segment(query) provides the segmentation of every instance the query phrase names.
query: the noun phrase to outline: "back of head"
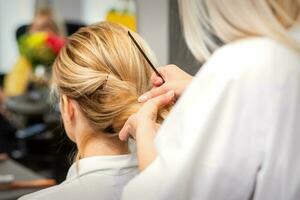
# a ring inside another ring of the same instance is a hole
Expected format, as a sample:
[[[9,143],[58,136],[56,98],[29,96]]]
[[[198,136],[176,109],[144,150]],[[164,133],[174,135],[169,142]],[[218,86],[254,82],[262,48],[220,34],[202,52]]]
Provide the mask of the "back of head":
[[[227,43],[248,37],[253,37],[260,36],[272,38],[285,45],[300,52],[299,44],[292,38],[288,34],[287,30],[291,27],[298,23],[300,11],[300,0],[221,0],[178,0],[180,5],[185,39],[191,51],[198,60],[201,61],[207,59],[211,54],[211,52],[219,47],[221,43]]]
[[[151,69],[141,54],[132,42],[127,33],[128,30],[123,26],[107,22],[102,22],[82,28],[77,32],[69,37],[66,46],[60,52],[53,66],[53,83],[59,94],[63,94],[77,101],[82,112],[90,124],[96,131],[100,131],[104,133],[118,133],[128,118],[128,117],[139,109],[140,105],[137,101],[138,96],[149,90],[151,87],[150,83]],[[135,37],[145,52],[153,61],[153,56],[150,50],[146,44],[138,35],[133,33]]]
[[[36,12],[33,19],[32,23],[29,27],[28,31],[31,33],[40,32],[47,32],[58,35],[63,36],[67,35],[66,34],[66,29],[64,21],[59,15],[51,9],[46,7],[44,8],[39,8]]]

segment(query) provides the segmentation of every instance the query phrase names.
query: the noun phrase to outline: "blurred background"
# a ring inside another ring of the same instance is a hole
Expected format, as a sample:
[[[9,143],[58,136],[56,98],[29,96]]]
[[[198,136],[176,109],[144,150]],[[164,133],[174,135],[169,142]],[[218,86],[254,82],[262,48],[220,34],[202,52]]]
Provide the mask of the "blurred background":
[[[0,0],[0,199],[16,199],[23,195],[48,186],[59,183],[65,179],[67,170],[72,161],[73,144],[67,139],[60,121],[60,116],[58,108],[49,98],[49,81],[51,77],[51,65],[59,50],[63,46],[66,37],[82,27],[95,22],[107,20],[122,24],[139,33],[149,44],[157,56],[159,65],[163,65],[171,63],[179,66],[189,73],[194,75],[201,65],[197,63],[187,48],[184,42],[180,24],[177,0],[46,0]]]

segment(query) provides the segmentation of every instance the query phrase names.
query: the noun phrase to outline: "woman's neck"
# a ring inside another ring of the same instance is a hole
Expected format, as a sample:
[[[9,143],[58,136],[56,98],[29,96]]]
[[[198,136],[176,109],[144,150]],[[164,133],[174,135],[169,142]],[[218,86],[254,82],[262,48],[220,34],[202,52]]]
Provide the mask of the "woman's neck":
[[[77,145],[80,156],[80,158],[82,158],[94,156],[117,155],[127,154],[130,153],[129,147],[127,142],[120,141],[118,137],[117,136],[113,137],[103,136],[91,136],[90,138],[83,140],[81,140],[81,143]]]

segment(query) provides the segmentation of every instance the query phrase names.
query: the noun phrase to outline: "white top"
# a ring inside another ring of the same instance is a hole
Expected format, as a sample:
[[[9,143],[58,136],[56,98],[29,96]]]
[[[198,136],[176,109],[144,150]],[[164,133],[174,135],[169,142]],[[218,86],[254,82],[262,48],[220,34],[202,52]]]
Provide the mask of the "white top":
[[[22,200],[69,200],[67,199],[76,200],[91,200],[95,199],[108,200],[116,200],[120,199],[122,189],[126,183],[138,173],[136,155],[134,154],[127,154],[129,155],[107,156],[97,156],[80,159],[78,162],[78,170],[75,162],[69,169],[66,180],[60,184],[19,198]]]
[[[122,200],[136,199],[151,200],[187,199],[220,200],[296,200],[300,199],[300,60],[299,54],[270,39],[264,38],[253,38],[229,44],[216,51],[210,59],[202,68],[170,114],[158,133],[156,140],[158,155],[155,161],[140,174],[130,181],[124,189]],[[292,33],[300,40],[300,29]]]

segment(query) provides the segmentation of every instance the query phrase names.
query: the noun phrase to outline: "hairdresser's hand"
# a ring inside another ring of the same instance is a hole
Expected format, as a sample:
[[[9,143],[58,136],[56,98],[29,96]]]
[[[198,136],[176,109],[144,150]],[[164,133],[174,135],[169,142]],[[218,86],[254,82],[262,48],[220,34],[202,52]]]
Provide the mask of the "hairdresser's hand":
[[[144,169],[154,160],[156,156],[156,152],[154,144],[154,138],[159,127],[160,126],[156,123],[158,110],[163,107],[171,103],[174,99],[175,95],[174,91],[171,91],[156,97],[144,103],[141,109],[136,113],[130,116],[122,129],[119,134],[119,138],[123,141],[125,141],[131,136],[136,140],[137,146],[137,150],[140,170]]]
[[[136,113],[130,116],[124,125],[119,134],[119,138],[123,141],[126,141],[131,135],[134,139],[135,138],[137,137],[139,133],[145,134],[145,131],[150,130],[155,130],[157,126],[156,122],[158,110],[165,106],[169,104],[174,100],[175,94],[173,90],[171,90],[161,95],[151,99],[144,103],[140,110]]]
[[[177,98],[180,96],[187,86],[191,81],[193,77],[185,72],[175,65],[166,65],[168,66],[159,67],[157,70],[161,73],[165,80],[165,82],[163,85],[163,80],[158,76],[154,73],[152,74],[151,81],[153,88],[149,91],[140,96],[138,100],[140,102],[145,102],[150,99],[156,97],[165,93],[171,90],[175,91],[175,97]]]

